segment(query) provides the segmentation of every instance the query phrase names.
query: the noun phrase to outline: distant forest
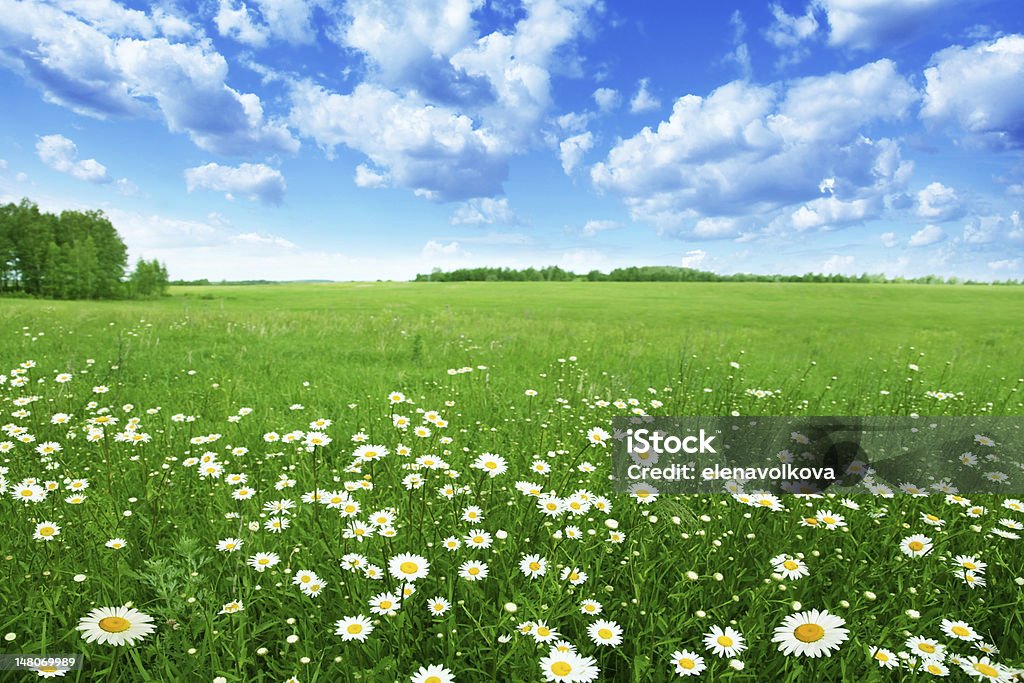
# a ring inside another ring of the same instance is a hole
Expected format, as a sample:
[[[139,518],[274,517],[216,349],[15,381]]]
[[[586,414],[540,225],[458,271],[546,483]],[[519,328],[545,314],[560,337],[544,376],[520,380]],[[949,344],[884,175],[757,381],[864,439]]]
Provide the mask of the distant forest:
[[[789,282],[844,283],[930,284],[1022,285],[1018,280],[1007,280],[995,282],[964,280],[955,277],[945,278],[935,275],[912,278],[888,278],[880,274],[864,274],[857,276],[830,274],[807,273],[802,275],[766,275],[742,273],[726,275],[689,268],[669,266],[649,266],[618,268],[609,273],[593,270],[585,274],[579,274],[554,266],[539,268],[515,269],[483,267],[458,269],[447,272],[436,270],[429,274],[417,274],[415,282],[496,281],[535,281],[556,282],[560,281],[627,282]]]
[[[157,261],[139,260],[131,272],[127,272],[127,247],[113,225],[101,211],[65,211],[57,215],[43,212],[31,201],[24,199],[19,203],[0,204],[0,295],[16,295],[60,299],[109,299],[151,297],[167,294],[168,274],[165,266]]]

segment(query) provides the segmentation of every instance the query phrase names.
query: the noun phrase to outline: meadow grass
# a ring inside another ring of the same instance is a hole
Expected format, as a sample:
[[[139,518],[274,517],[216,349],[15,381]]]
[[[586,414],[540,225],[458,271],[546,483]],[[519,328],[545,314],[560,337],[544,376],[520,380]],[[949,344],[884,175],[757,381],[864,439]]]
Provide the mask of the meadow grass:
[[[69,680],[326,681],[408,681],[421,665],[444,665],[461,681],[539,681],[548,648],[515,627],[541,620],[600,667],[600,681],[666,681],[675,678],[671,653],[687,649],[706,658],[705,680],[895,680],[929,674],[880,670],[869,648],[904,649],[905,632],[935,639],[962,657],[984,654],[940,631],[941,619],[962,619],[1002,651],[992,658],[1008,667],[1023,662],[1024,553],[1003,520],[1022,520],[999,496],[971,496],[986,512],[974,518],[942,496],[856,497],[857,510],[836,499],[783,498],[784,511],[757,509],[728,496],[664,496],[649,504],[609,493],[607,451],[588,440],[588,431],[634,409],[662,415],[976,415],[1023,415],[1022,378],[1024,296],[1014,288],[742,283],[356,283],[352,284],[174,288],[166,300],[122,302],[0,301],[0,361],[4,422],[24,429],[1,456],[7,490],[0,504],[3,546],[0,630],[3,653],[81,653],[86,665]],[[772,630],[795,610],[794,601],[844,617],[850,638],[829,658],[784,657],[771,641]],[[75,628],[90,609],[131,604],[155,619],[156,631],[132,647],[86,643]],[[370,615],[368,599],[403,587],[388,571],[388,560],[401,552],[429,559],[430,569],[394,616]],[[731,625],[747,638],[740,671],[704,649],[701,637],[714,625]],[[595,599],[624,633],[620,646],[597,646],[588,637],[582,599]],[[586,513],[546,517],[514,484],[529,481],[563,501],[589,497]],[[352,538],[350,523],[393,510],[394,537]],[[300,499],[311,491],[347,491],[360,508],[354,517]],[[334,636],[336,620],[362,614],[380,621],[364,643]],[[950,568],[956,554],[986,561],[985,586],[971,589]],[[783,553],[802,559],[811,574],[797,581],[774,578],[771,558]],[[37,504],[17,500],[17,485],[30,478],[58,487]],[[494,545],[448,552],[442,543],[483,528]],[[900,539],[918,532],[935,542],[930,554],[914,559],[900,551]],[[390,455],[347,472],[359,443],[385,446]],[[831,530],[800,525],[819,511],[840,511],[847,525]],[[351,552],[383,570],[378,581],[338,565]],[[509,470],[493,478],[471,464],[485,452],[502,456]],[[313,598],[291,580],[300,570],[314,571],[327,587]],[[548,572],[532,581],[518,569],[523,554],[542,555]],[[488,578],[469,582],[458,571],[468,559],[487,563]],[[257,552],[276,553],[281,563],[260,573],[245,562]],[[223,471],[205,478],[190,460],[212,452]],[[87,479],[84,503],[67,503],[66,481]],[[49,542],[32,538],[40,522],[54,522],[61,532]],[[437,595],[451,601],[445,615],[430,615],[426,601]],[[263,511],[264,504],[286,498],[297,503],[287,514]],[[436,470],[411,465],[428,453],[447,464]],[[578,587],[561,578],[562,567],[589,575]],[[263,528],[272,516],[291,520],[280,534]],[[226,537],[244,541],[237,553],[216,550]],[[326,434],[331,443],[305,448],[309,432]],[[462,519],[469,505],[483,510],[477,522]],[[942,527],[922,522],[923,512],[942,519]],[[111,538],[125,538],[126,548],[105,547]],[[256,491],[252,498],[235,500],[239,488]],[[451,499],[437,493],[446,484],[458,491]],[[409,428],[395,427],[395,415],[409,417]],[[60,451],[38,453],[43,443],[57,443]],[[567,538],[565,527],[578,527],[581,540]],[[244,610],[219,614],[233,600]]]

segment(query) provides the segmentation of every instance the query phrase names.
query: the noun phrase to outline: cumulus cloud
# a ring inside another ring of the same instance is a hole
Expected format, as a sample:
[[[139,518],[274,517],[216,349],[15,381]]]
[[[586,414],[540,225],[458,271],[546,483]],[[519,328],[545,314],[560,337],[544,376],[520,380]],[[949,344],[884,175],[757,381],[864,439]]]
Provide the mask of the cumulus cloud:
[[[586,222],[582,229],[583,236],[591,237],[601,232],[619,228],[621,225],[617,221],[602,219],[591,219]]]
[[[815,4],[825,12],[830,28],[829,43],[836,46],[864,50],[905,41],[928,23],[929,19],[964,4],[964,0],[815,0]]]
[[[291,121],[303,135],[313,138],[330,154],[337,145],[343,144],[364,154],[377,166],[387,172],[396,184],[446,201],[499,194],[507,174],[507,162],[499,141],[491,131],[478,127],[469,116],[444,107],[430,105],[412,96],[404,97],[392,91],[367,83],[361,83],[348,95],[331,93],[308,81],[296,85],[292,95]]]
[[[851,255],[842,255],[836,254],[829,257],[821,266],[821,272],[825,274],[852,274],[855,260],[855,257]]]
[[[1015,258],[1011,259],[1004,259],[989,261],[987,265],[989,269],[997,271],[1016,270],[1020,269],[1022,262],[1021,258]]]
[[[221,0],[214,21],[220,34],[254,47],[264,47],[269,39],[276,39],[295,44],[310,44],[315,38],[315,31],[312,24],[312,11],[322,2],[303,0],[249,0],[253,6],[234,0]]]
[[[698,249],[689,251],[680,259],[680,265],[685,268],[699,268],[707,256],[707,252],[703,250]]]
[[[639,81],[637,91],[632,98],[630,102],[630,111],[633,113],[641,113],[658,109],[661,105],[660,100],[650,93],[648,89],[649,79],[645,78]]]
[[[518,217],[510,207],[506,197],[497,198],[483,197],[471,199],[457,208],[451,218],[450,222],[455,225],[514,224],[519,222]]]
[[[15,70],[42,91],[45,99],[84,115],[100,118],[149,116],[155,107],[172,132],[187,134],[197,146],[208,151],[231,155],[251,154],[255,151],[296,152],[299,145],[284,126],[265,117],[259,96],[237,91],[227,85],[227,61],[206,42],[190,44],[168,40],[168,36],[180,37],[188,29],[171,15],[130,11],[119,29],[115,12],[108,21],[86,21],[74,13],[33,0],[25,2],[7,3],[0,15],[0,39],[5,65]],[[108,3],[82,1],[69,6],[101,13]],[[149,25],[130,28],[131,22],[141,22],[140,16],[148,19]]]
[[[939,226],[933,225],[928,225],[913,234],[908,242],[908,246],[913,247],[923,247],[933,245],[946,240],[946,234]]]
[[[880,235],[880,238],[884,246],[888,248],[891,248],[897,245],[898,241],[896,234],[893,232],[887,232]]]
[[[73,141],[60,134],[41,136],[36,143],[36,152],[41,161],[54,170],[71,175],[77,179],[92,183],[106,183],[111,181],[107,174],[106,167],[95,159],[78,160],[77,147]]]
[[[989,42],[981,42],[970,47],[952,46],[933,55],[931,66],[925,70],[926,83],[921,118],[930,124],[953,129],[965,140],[993,148],[1019,149],[1024,147],[1024,35],[1014,34]]]
[[[808,203],[801,216],[805,226],[866,218],[876,210],[880,197],[907,183],[913,165],[902,159],[899,144],[891,139],[869,139],[862,131],[871,124],[905,118],[919,95],[897,71],[893,62],[883,59],[849,71],[765,86],[738,81],[721,86],[705,97],[690,95],[678,98],[668,119],[619,142],[609,152],[607,158],[591,167],[591,178],[597,189],[622,195],[634,218],[672,227],[704,217],[731,217],[763,213],[798,203]],[[832,178],[827,188],[830,197],[821,198],[823,178]]]
[[[960,200],[954,188],[946,186],[939,182],[933,182],[917,193],[917,215],[930,220],[944,221],[953,219],[963,215],[963,208]]]
[[[621,101],[621,94],[616,90],[611,88],[603,87],[594,91],[593,98],[599,109],[603,112],[608,112],[618,107]]]
[[[561,164],[566,175],[571,175],[573,171],[582,161],[584,156],[594,145],[594,137],[591,132],[587,131],[578,135],[573,136],[561,141],[559,145]]]
[[[424,246],[421,252],[423,257],[427,259],[452,259],[456,257],[467,257],[473,255],[464,250],[458,241],[453,241],[445,243],[435,240],[430,240]]]
[[[364,164],[358,164],[355,170],[354,181],[357,187],[375,189],[390,186],[390,178],[387,172],[382,173],[375,170]]]
[[[268,204],[278,204],[282,201],[286,188],[285,179],[279,171],[263,164],[244,163],[236,167],[224,166],[214,163],[209,163],[202,166],[186,169],[185,176],[187,188],[190,193],[198,189],[205,189],[222,192],[231,197],[237,194]]]
[[[763,31],[764,37],[777,48],[783,51],[783,55],[776,62],[776,68],[783,68],[788,65],[800,62],[809,55],[808,43],[817,33],[819,26],[818,20],[815,16],[813,5],[808,7],[804,15],[790,15],[778,4],[771,4],[771,10],[774,20],[772,24]]]

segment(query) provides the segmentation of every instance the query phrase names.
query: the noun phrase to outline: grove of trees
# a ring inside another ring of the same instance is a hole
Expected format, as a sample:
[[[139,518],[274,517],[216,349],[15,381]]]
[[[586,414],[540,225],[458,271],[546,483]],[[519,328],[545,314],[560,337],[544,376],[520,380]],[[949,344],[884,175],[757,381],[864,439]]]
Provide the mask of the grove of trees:
[[[0,206],[0,294],[15,294],[58,299],[102,299],[157,296],[165,294],[168,286],[168,274],[165,266],[156,261],[138,261],[133,272],[127,275],[127,247],[103,211],[65,211],[57,215],[40,211],[37,205],[26,198],[17,204],[11,203]]]
[[[491,281],[601,281],[634,282],[648,281],[659,282],[812,282],[817,283],[840,282],[851,283],[936,284],[982,284],[1011,285],[1022,284],[1015,280],[992,282],[977,282],[933,275],[913,278],[888,278],[880,274],[864,274],[856,276],[836,274],[768,275],[743,273],[731,274],[722,274],[690,268],[670,266],[649,266],[618,268],[606,273],[594,269],[585,275],[564,270],[556,266],[537,269],[531,268],[520,270],[508,268],[480,267],[458,269],[446,272],[436,269],[431,274],[417,274],[416,282]]]

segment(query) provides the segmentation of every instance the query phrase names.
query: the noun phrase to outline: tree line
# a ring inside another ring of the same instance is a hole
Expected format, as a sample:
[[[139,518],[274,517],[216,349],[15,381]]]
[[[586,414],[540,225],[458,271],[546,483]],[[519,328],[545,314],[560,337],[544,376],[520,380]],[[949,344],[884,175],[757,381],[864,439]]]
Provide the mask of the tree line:
[[[127,272],[127,247],[114,227],[102,211],[63,211],[58,215],[42,211],[27,198],[16,204],[10,203],[0,206],[0,294],[30,296],[59,299],[103,299],[148,297],[166,295],[169,279],[166,267],[155,259],[150,261],[139,259],[131,273]]]
[[[991,282],[983,282],[933,275],[911,278],[888,278],[884,275],[866,273],[856,276],[836,274],[807,273],[800,275],[770,275],[746,273],[722,274],[690,268],[670,266],[648,266],[617,268],[607,273],[596,270],[583,274],[577,274],[554,265],[549,267],[518,269],[488,267],[464,268],[447,271],[436,269],[429,274],[417,274],[415,282],[496,281],[569,281],[662,282],[802,282],[825,283],[962,284],[1013,285],[1024,284],[1014,279]]]

